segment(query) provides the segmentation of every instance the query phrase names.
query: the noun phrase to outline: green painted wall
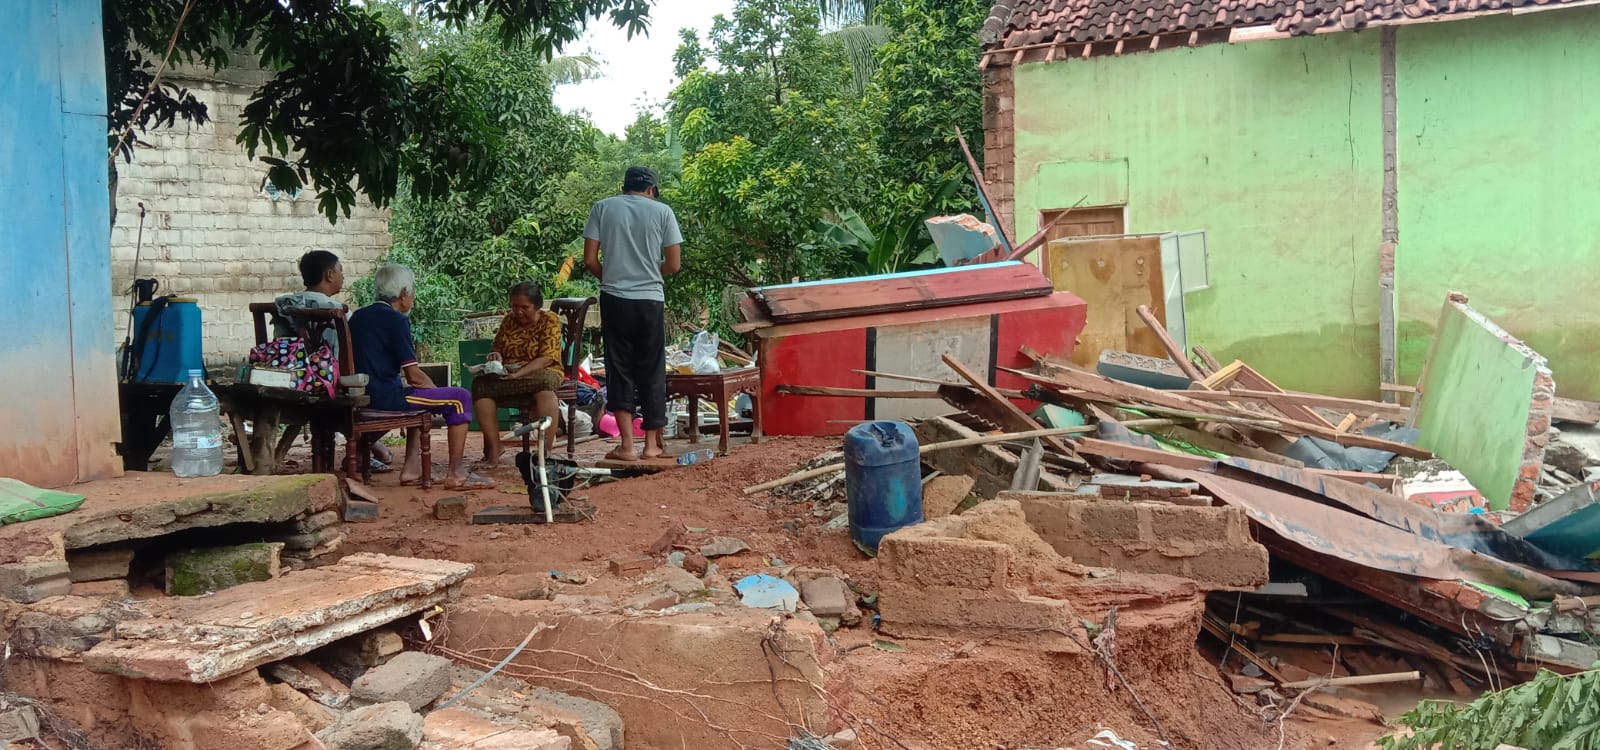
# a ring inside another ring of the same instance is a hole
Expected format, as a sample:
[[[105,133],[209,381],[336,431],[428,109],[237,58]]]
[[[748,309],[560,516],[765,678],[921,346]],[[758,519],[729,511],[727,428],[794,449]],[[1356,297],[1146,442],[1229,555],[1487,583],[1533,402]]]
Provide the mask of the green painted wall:
[[[1379,118],[1378,35],[1337,34],[1267,43],[1222,45],[1019,67],[1016,73],[1016,213],[1020,237],[1036,231],[1039,210],[1071,206],[1087,193],[1089,206],[1126,202],[1129,232],[1206,229],[1211,258],[1211,289],[1187,295],[1189,338],[1224,359],[1244,358],[1273,379],[1317,390],[1348,391],[1377,372],[1376,299],[1365,280],[1376,278],[1375,240],[1380,231],[1381,131],[1369,125]]]
[[[1578,8],[1402,28],[1398,34],[1397,54],[1400,241],[1397,258],[1401,316],[1412,328],[1435,321],[1448,290],[1466,292],[1472,305],[1550,360],[1558,395],[1600,400],[1600,229],[1600,43],[1600,8]],[[1402,378],[1414,383],[1426,354],[1427,341],[1412,339],[1403,344]]]
[[[1283,386],[1371,398],[1377,394],[1377,248],[1381,234],[1382,168],[1379,33],[1370,31],[1025,65],[1015,71],[1016,219],[1021,237],[1036,229],[1039,210],[1068,207],[1087,194],[1087,206],[1126,203],[1130,233],[1206,229],[1211,255],[1211,289],[1187,296],[1189,336],[1224,359],[1244,358]],[[1415,382],[1447,290],[1464,290],[1476,306],[1550,358],[1560,395],[1600,399],[1592,374],[1600,364],[1600,292],[1582,294],[1600,238],[1600,212],[1582,210],[1600,200],[1600,45],[1582,43],[1600,33],[1600,8],[1407,26],[1398,33],[1399,281],[1402,381]]]

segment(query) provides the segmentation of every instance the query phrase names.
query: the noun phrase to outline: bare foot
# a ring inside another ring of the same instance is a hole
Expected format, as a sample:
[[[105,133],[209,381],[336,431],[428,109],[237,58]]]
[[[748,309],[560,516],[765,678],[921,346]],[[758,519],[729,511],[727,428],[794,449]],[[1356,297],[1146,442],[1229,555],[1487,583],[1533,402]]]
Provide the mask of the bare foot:
[[[446,489],[455,490],[464,490],[487,489],[495,486],[495,482],[474,473],[469,472],[464,475],[453,475],[445,484]]]
[[[408,462],[402,469],[400,475],[400,482],[402,486],[408,486],[416,484],[420,481],[422,474],[420,462]]]
[[[481,464],[487,467],[496,467],[500,465],[500,461],[504,454],[504,448],[499,449],[491,454],[486,448]]]
[[[633,451],[620,446],[607,453],[605,457],[607,460],[620,461],[636,461],[640,459],[635,455]]]
[[[647,446],[644,450],[641,456],[641,460],[652,460],[662,458],[665,454],[664,449],[655,443],[647,443]]]

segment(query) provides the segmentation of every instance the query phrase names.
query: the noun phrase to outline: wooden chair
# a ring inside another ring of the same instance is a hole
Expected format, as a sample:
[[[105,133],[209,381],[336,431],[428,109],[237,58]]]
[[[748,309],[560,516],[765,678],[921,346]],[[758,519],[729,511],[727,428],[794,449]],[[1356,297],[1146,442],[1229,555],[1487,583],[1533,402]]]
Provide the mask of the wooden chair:
[[[431,432],[434,415],[422,410],[393,411],[356,407],[344,409],[335,427],[347,436],[343,470],[347,478],[354,477],[358,469],[364,483],[371,483],[371,445],[382,435],[392,430],[420,429],[421,488],[431,488]],[[355,374],[353,348],[348,326],[347,307],[334,308],[297,308],[287,311],[298,336],[306,342],[321,342],[329,330],[334,331],[338,342],[339,369],[341,376]],[[249,307],[253,320],[258,345],[271,340],[269,321],[281,317],[276,303],[252,303]],[[314,440],[313,471],[331,471],[331,438],[328,445],[321,446]],[[298,429],[286,434],[286,442],[291,442]]]
[[[596,297],[582,298],[560,298],[550,301],[550,311],[562,317],[562,364],[565,379],[557,391],[558,401],[566,406],[566,448],[569,455],[575,450],[576,438],[573,427],[577,410],[578,372],[584,357],[584,328],[589,309],[598,302]],[[514,420],[520,424],[533,421],[536,411],[533,397],[499,399],[497,405],[512,411]],[[532,436],[524,434],[522,442],[524,450],[530,449]]]

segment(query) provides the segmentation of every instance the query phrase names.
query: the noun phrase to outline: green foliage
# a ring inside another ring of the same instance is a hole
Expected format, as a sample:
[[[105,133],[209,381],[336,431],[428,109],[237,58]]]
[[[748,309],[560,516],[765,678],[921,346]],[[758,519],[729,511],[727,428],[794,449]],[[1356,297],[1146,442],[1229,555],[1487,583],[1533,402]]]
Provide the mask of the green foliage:
[[[861,271],[871,274],[891,273],[935,264],[938,260],[937,249],[930,240],[924,221],[938,214],[937,208],[958,191],[963,183],[952,178],[941,184],[930,198],[928,206],[918,213],[896,216],[878,230],[872,230],[859,214],[849,209],[841,211],[834,217],[822,219],[818,227],[817,246],[848,251]]]
[[[348,214],[359,193],[377,206],[387,206],[405,182],[418,195],[437,198],[461,189],[477,189],[493,176],[478,169],[497,146],[471,92],[457,88],[472,75],[455,56],[439,55],[415,72],[404,65],[393,27],[381,22],[371,8],[345,0],[208,0],[193,3],[185,16],[186,0],[102,0],[111,144],[118,144],[122,128],[131,122],[139,130],[187,121],[201,124],[208,116],[204,106],[186,91],[169,85],[155,88],[136,121],[132,114],[151,81],[150,50],[164,52],[180,16],[174,61],[221,69],[236,49],[247,49],[274,76],[255,93],[242,112],[239,141],[251,155],[266,155],[267,179],[289,191],[304,185],[316,188],[319,208],[331,221]],[[403,18],[416,28],[443,29],[488,28],[499,43],[516,45],[523,54],[549,58],[560,45],[577,39],[589,21],[603,17],[632,34],[647,30],[649,0],[410,0],[404,10],[391,7],[384,16]],[[122,156],[132,157],[132,147],[123,143]],[[429,46],[414,40],[411,52]]]
[[[880,144],[887,183],[880,211],[887,213],[920,210],[928,205],[936,190],[946,179],[959,178],[970,181],[961,190],[940,200],[934,208],[939,213],[971,211],[977,199],[954,129],[959,126],[976,154],[982,154],[982,79],[973,61],[979,58],[980,46],[977,35],[992,5],[988,0],[889,0],[878,7],[883,24],[893,30],[893,37],[877,52],[878,66],[871,95],[884,123]]]
[[[419,357],[427,361],[453,361],[456,357],[456,342],[459,337],[460,320],[467,311],[457,307],[457,301],[460,297],[456,279],[446,274],[430,271],[426,263],[406,247],[396,245],[387,261],[412,267],[416,277],[416,304],[409,316]],[[358,280],[349,286],[348,291],[353,309],[370,304],[375,300],[371,276]]]
[[[730,16],[715,19],[708,47],[716,68],[691,70],[669,98],[668,121],[679,130],[686,153],[680,185],[665,196],[685,219],[685,273],[679,285],[700,299],[715,298],[726,285],[748,286],[832,275],[848,267],[842,256],[807,242],[818,219],[836,207],[865,204],[877,169],[877,124],[857,99],[839,96],[848,89],[849,70],[839,45],[821,35],[816,6],[796,0],[742,0]]]
[[[483,146],[471,166],[478,180],[440,195],[437,186],[411,181],[396,202],[390,224],[397,255],[404,253],[416,259],[414,270],[451,279],[453,296],[450,305],[456,313],[504,308],[506,287],[531,278],[545,284],[547,295],[562,292],[553,281],[564,258],[572,256],[571,241],[580,233],[584,214],[561,201],[561,183],[591,149],[591,128],[580,119],[560,113],[552,102],[552,81],[543,58],[521,45],[504,48],[492,24],[459,32],[448,30],[419,51],[413,67],[423,76],[447,69],[455,76],[449,88],[459,107],[479,125]],[[416,155],[421,172],[445,174],[452,170],[450,154]]]
[[[1377,743],[1385,750],[1492,750],[1502,744],[1545,750],[1590,750],[1600,747],[1600,672],[1591,670],[1566,677],[1543,669],[1529,682],[1497,692],[1488,693],[1465,706],[1439,701],[1426,701],[1400,718],[1398,723],[1410,730],[1409,736],[1392,735],[1381,738]]]

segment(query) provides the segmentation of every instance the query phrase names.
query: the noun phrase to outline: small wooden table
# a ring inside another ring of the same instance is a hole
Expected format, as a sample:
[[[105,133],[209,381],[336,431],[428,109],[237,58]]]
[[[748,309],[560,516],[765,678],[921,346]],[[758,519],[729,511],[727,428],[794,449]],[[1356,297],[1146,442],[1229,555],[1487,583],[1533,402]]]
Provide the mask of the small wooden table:
[[[245,383],[215,383],[210,386],[230,419],[240,451],[241,464],[249,474],[268,475],[276,473],[278,463],[299,432],[299,425],[307,425],[311,431],[313,472],[324,473],[336,471],[338,464],[335,458],[335,434],[348,430],[357,409],[366,407],[371,401],[367,396],[341,396],[333,399],[325,395]],[[292,427],[280,440],[277,434],[279,426],[286,422]],[[254,428],[246,433],[245,420],[252,422]]]
[[[693,444],[699,441],[698,403],[700,398],[715,400],[718,408],[720,441],[718,450],[721,455],[728,454],[730,434],[728,404],[733,397],[742,392],[751,395],[753,409],[751,443],[759,443],[761,435],[759,400],[760,386],[760,375],[757,367],[726,369],[714,374],[667,374],[666,391],[669,399],[681,396],[687,397],[691,423],[688,440]]]

